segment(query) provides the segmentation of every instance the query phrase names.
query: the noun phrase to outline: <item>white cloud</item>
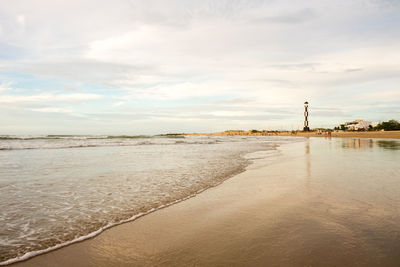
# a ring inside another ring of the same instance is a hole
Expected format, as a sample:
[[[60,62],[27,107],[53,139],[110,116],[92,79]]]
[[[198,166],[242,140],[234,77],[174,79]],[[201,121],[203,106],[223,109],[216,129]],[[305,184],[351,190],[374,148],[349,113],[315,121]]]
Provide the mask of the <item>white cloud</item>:
[[[0,95],[0,103],[14,104],[25,103],[39,102],[58,103],[73,103],[91,100],[99,99],[102,95],[94,94],[88,94],[78,93],[76,94],[48,94],[26,95]]]
[[[25,16],[23,15],[17,15],[16,18],[17,23],[19,23],[23,28],[25,25]]]
[[[0,85],[0,93],[5,91],[9,91],[13,89],[12,88],[13,83],[11,82],[1,82]]]
[[[50,107],[43,107],[41,108],[33,108],[30,110],[37,112],[54,113],[64,113],[69,114],[73,113],[73,109],[69,108]]]
[[[172,120],[184,124],[183,119],[200,120],[206,128],[210,119],[217,126],[232,127],[236,124],[252,126],[270,119],[270,125],[278,125],[275,120],[282,120],[282,125],[289,125],[301,118],[302,101],[308,99],[312,107],[328,107],[341,112],[321,111],[316,113],[313,122],[334,124],[336,119],[330,113],[345,117],[355,113],[354,105],[367,107],[379,100],[382,111],[388,108],[383,105],[397,99],[396,92],[400,77],[400,33],[399,4],[394,1],[359,0],[347,1],[308,0],[295,2],[287,0],[280,1],[180,0],[151,0],[117,1],[95,0],[81,1],[20,0],[0,2],[0,53],[0,71],[24,73],[40,78],[80,84],[83,94],[70,94],[65,90],[55,94],[48,89],[38,88],[40,93],[24,91],[18,95],[9,93],[11,85],[0,84],[0,102],[9,104],[42,103],[44,107],[33,107],[37,112],[44,113],[67,111],[61,104],[97,100],[106,92],[108,103],[84,108],[72,107],[75,114],[101,114],[111,110],[110,118],[119,118],[122,125],[134,115],[150,123],[156,119]],[[126,117],[123,109],[138,106]],[[238,104],[233,99],[250,101]],[[164,111],[158,104],[171,107]],[[284,110],[291,110],[293,114],[286,114]],[[218,101],[221,105],[208,105]],[[84,91],[86,85],[90,90]]]

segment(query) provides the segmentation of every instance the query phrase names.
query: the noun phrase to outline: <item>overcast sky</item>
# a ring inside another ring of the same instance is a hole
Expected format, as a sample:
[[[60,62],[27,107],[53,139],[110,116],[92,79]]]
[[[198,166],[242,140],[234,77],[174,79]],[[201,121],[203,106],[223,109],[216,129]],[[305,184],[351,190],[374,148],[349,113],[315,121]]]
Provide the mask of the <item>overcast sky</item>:
[[[375,122],[390,119],[400,119],[400,0],[291,1],[257,0],[142,0],[64,0],[0,0],[0,134],[152,134],[172,132],[210,132],[231,129],[298,129],[302,127],[304,100],[310,101],[310,127],[332,127],[344,122],[360,118]]]

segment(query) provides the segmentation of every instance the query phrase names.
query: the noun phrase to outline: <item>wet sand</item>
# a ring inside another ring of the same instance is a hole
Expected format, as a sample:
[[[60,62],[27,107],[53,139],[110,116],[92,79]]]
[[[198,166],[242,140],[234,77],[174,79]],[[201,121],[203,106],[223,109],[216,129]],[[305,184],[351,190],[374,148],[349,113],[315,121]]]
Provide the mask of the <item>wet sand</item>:
[[[399,142],[362,139],[338,139],[326,140],[318,138],[311,138],[307,141],[281,147],[281,156],[258,160],[244,172],[190,199],[142,217],[133,222],[114,227],[91,239],[19,263],[14,266],[247,266],[398,266],[400,261],[400,172],[397,163],[400,159]]]

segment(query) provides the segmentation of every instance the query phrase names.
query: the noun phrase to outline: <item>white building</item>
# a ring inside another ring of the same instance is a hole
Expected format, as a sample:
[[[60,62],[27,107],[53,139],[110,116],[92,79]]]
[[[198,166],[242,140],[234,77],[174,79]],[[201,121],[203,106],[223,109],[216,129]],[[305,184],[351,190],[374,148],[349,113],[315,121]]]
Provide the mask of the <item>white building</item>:
[[[356,130],[354,131],[361,130],[368,130],[369,126],[372,126],[372,122],[361,120],[357,120],[350,122],[346,122],[345,125],[346,126],[348,130]]]

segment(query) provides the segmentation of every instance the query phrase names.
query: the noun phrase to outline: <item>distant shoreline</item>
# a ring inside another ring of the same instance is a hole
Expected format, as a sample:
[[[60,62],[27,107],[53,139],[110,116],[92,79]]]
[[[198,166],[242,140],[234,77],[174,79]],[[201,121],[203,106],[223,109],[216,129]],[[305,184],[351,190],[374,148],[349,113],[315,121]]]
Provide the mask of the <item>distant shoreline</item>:
[[[353,131],[333,131],[329,136],[328,132],[318,132],[314,131],[310,132],[294,131],[296,132],[286,131],[260,131],[256,132],[248,131],[234,130],[236,131],[229,131],[213,133],[196,133],[182,134],[185,135],[198,135],[221,136],[292,136],[315,137],[328,137],[351,138],[379,138],[396,139],[400,139],[400,131],[359,131],[361,132]]]

